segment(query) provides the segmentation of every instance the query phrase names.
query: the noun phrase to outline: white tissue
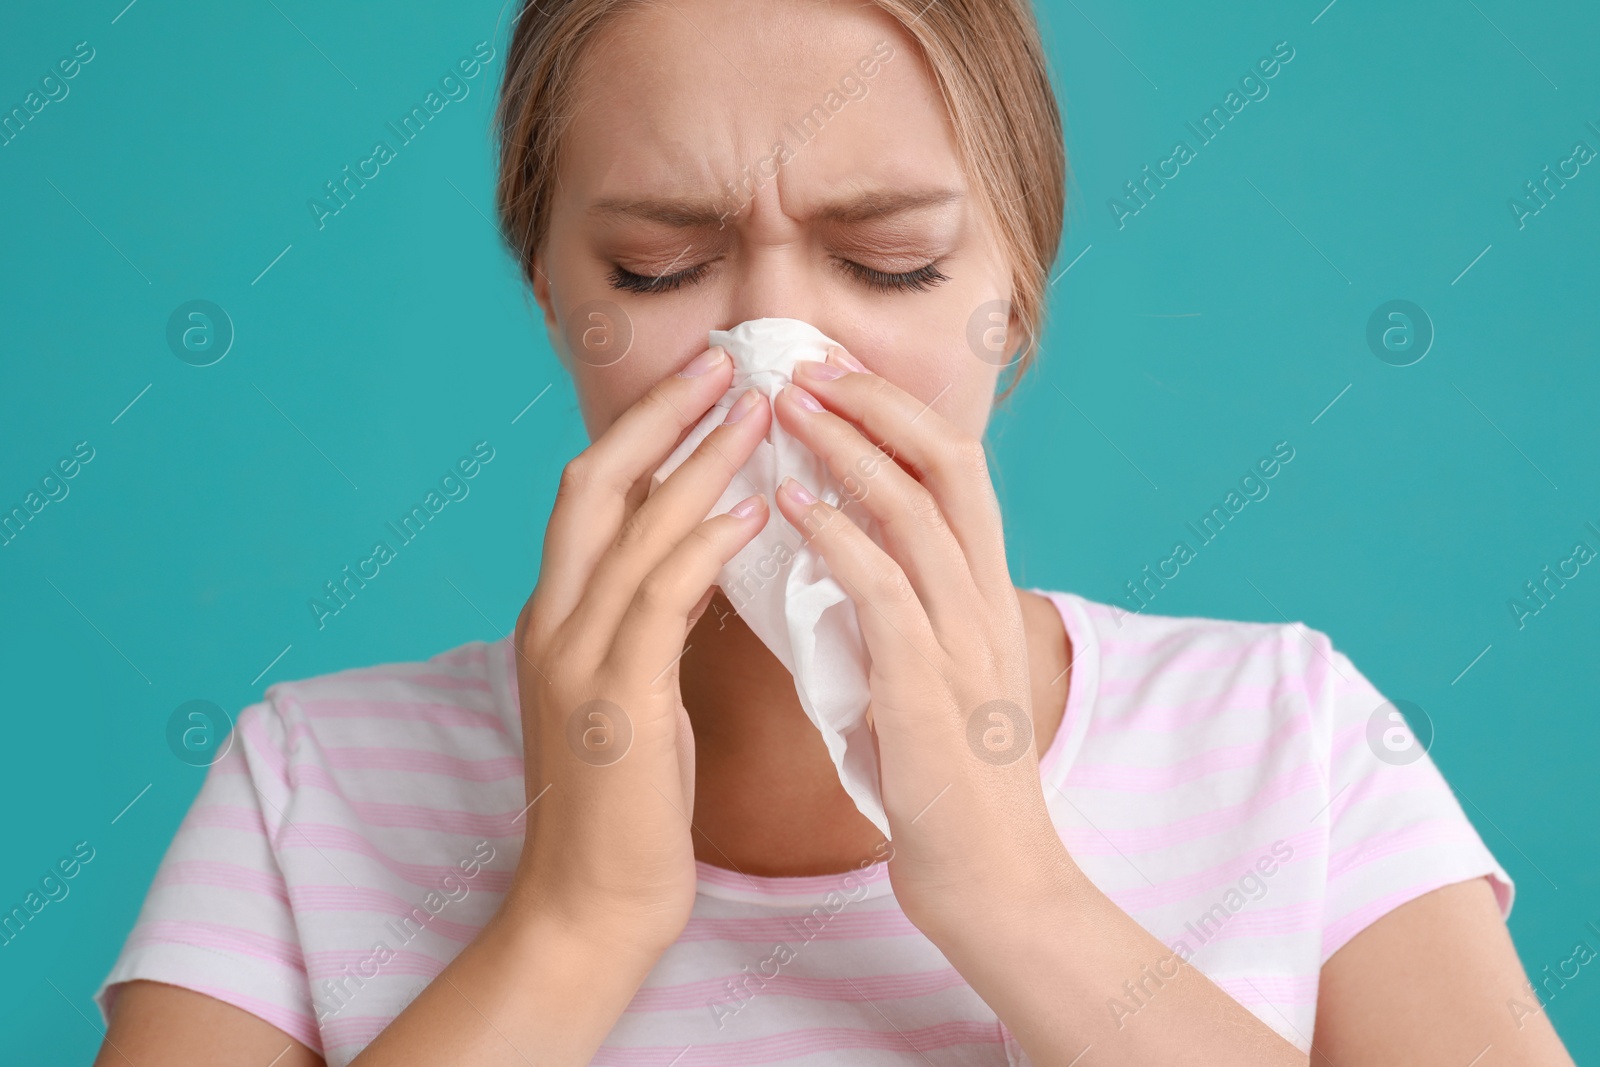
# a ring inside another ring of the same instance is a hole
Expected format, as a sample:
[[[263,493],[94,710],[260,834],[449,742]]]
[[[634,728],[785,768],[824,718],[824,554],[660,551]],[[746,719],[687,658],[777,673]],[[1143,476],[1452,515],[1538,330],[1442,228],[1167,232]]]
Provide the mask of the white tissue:
[[[793,675],[800,705],[822,736],[841,783],[858,808],[888,838],[889,830],[881,799],[876,751],[865,717],[869,702],[869,659],[853,602],[820,556],[773,507],[773,493],[784,477],[793,477],[827,503],[838,508],[881,545],[877,524],[847,493],[822,460],[781,427],[774,414],[769,431],[707,516],[722,514],[755,492],[766,497],[772,512],[764,529],[720,570],[717,582],[746,624]],[[806,322],[785,317],[748,320],[727,331],[709,331],[709,346],[722,345],[733,360],[735,372],[730,388],[651,477],[652,494],[716,426],[747,387],[755,386],[773,401],[799,359],[823,360],[832,340]]]

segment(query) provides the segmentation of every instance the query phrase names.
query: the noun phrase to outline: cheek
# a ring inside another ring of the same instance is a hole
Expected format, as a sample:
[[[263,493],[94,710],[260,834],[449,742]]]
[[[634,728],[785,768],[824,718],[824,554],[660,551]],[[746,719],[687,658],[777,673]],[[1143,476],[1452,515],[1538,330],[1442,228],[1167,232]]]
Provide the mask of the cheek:
[[[998,379],[998,368],[976,356],[966,348],[964,334],[958,330],[938,335],[934,329],[895,338],[892,348],[879,349],[867,348],[863,360],[872,370],[933,409],[967,437],[982,437],[988,422]]]
[[[697,331],[672,330],[672,337],[658,342],[652,338],[666,338],[666,331],[649,330],[635,335],[631,348],[617,361],[604,366],[593,366],[580,361],[573,364],[569,371],[584,419],[593,440],[657,384],[706,348],[706,335]]]
[[[952,398],[950,406],[940,409],[946,418],[969,438],[983,438],[991,414],[998,381],[998,369],[962,351],[958,367],[954,370],[952,379],[959,383],[946,398]]]

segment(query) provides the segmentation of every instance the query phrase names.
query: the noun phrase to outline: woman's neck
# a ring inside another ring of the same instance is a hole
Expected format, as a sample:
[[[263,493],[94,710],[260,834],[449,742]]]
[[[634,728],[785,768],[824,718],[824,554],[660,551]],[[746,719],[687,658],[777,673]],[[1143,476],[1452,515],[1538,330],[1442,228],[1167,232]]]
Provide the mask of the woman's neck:
[[[735,612],[720,589],[686,641],[686,650],[679,662],[681,692],[695,737],[695,805],[693,820],[696,857],[711,865],[755,875],[788,877],[848,870],[869,855],[883,835],[859,812],[841,786],[821,736],[799,704],[792,675]]]
[[[695,805],[692,817],[696,857],[713,866],[761,876],[801,876],[847,871],[873,855],[883,837],[843,790],[821,736],[800,706],[791,674],[734,611],[720,589],[688,638],[679,666],[681,692],[695,738]],[[1033,683],[1035,733],[1041,753],[1053,738],[1061,719],[1068,684],[1070,647],[1055,608],[1042,598],[1019,590]]]

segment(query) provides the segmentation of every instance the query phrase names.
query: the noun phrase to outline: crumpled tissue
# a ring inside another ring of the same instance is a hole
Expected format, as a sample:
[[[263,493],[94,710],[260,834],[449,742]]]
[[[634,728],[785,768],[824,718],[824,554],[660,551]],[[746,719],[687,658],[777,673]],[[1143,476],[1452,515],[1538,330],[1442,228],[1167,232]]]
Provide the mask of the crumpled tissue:
[[[771,512],[766,526],[718,574],[717,583],[748,627],[792,673],[800,705],[821,734],[842,786],[860,811],[888,838],[889,830],[881,799],[875,743],[865,719],[870,697],[869,658],[853,602],[823,559],[772,506],[773,493],[784,477],[793,477],[860,527],[881,546],[879,527],[819,458],[785,430],[774,415],[769,432],[725,490],[707,517],[722,514],[755,492],[767,498]],[[728,331],[710,330],[708,346],[723,345],[734,363],[734,377],[727,392],[653,474],[649,492],[653,493],[715,427],[746,388],[755,386],[773,402],[799,359],[824,360],[832,340],[805,321],[784,318],[746,320]]]

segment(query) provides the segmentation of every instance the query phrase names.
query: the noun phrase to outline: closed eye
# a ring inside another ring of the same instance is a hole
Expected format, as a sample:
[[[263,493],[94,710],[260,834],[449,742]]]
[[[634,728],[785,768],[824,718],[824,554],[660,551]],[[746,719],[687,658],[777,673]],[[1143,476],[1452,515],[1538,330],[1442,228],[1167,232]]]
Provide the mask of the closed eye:
[[[881,291],[923,291],[950,279],[937,269],[937,261],[931,262],[910,272],[898,273],[883,272],[848,260],[837,260],[842,268],[852,273],[871,288]]]
[[[937,268],[937,260],[911,271],[900,273],[883,272],[849,260],[837,259],[838,264],[868,287],[878,291],[924,291],[950,279]],[[668,292],[700,280],[714,261],[710,261],[684,270],[664,275],[641,275],[615,265],[608,280],[614,289],[642,294]]]
[[[615,266],[610,276],[610,283],[614,289],[638,293],[655,293],[671,291],[697,280],[710,268],[710,261],[681,271],[659,276],[642,275],[628,271],[620,266]]]

